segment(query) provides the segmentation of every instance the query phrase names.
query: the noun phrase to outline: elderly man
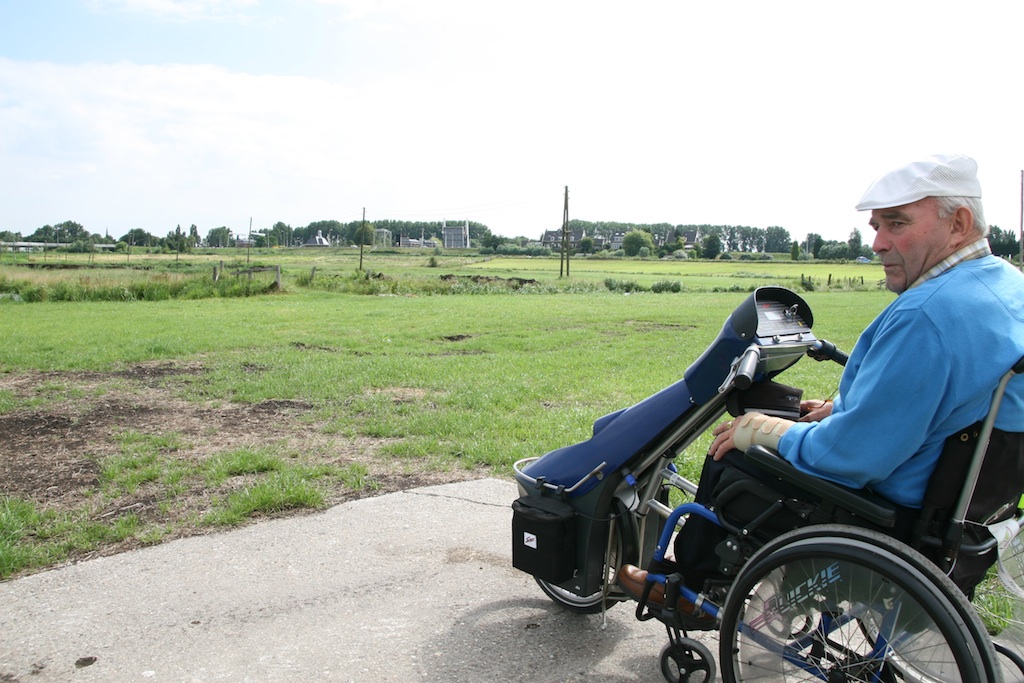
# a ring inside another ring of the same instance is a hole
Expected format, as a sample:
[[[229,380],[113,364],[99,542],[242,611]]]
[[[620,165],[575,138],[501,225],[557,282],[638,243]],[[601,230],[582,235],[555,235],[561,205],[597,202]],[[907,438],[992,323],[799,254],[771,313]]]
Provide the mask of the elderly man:
[[[866,489],[899,505],[908,519],[919,506],[947,437],[983,419],[998,379],[1024,355],[1024,275],[990,253],[975,160],[961,155],[941,155],[912,163],[882,176],[871,185],[855,208],[871,212],[869,223],[876,233],[872,247],[884,265],[887,288],[899,295],[863,332],[848,360],[834,404],[817,402],[799,422],[752,412],[717,427],[698,493],[699,502],[713,502],[713,487],[728,463],[743,468],[740,453],[754,443],[773,448],[800,470],[854,489]],[[675,555],[688,584],[698,589],[703,579],[715,576],[713,550],[722,533],[712,524],[691,518],[676,537]],[[995,426],[1023,456],[1019,432],[1024,432],[1024,376],[1012,380]],[[646,572],[624,566],[619,583],[631,594],[641,591]]]

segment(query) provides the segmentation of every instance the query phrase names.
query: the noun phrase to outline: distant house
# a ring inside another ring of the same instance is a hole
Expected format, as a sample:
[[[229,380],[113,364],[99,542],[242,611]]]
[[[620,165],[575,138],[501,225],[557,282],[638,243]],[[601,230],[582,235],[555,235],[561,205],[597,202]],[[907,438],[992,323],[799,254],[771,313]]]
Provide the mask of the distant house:
[[[541,244],[553,250],[561,250],[563,242],[563,229],[545,231],[541,239]],[[587,236],[585,229],[578,229],[569,232],[569,245],[571,250],[578,249],[581,240]]]
[[[699,232],[695,229],[689,229],[684,231],[680,241],[683,245],[683,248],[688,250],[694,248],[697,244],[700,238]]]
[[[327,247],[331,246],[330,242],[322,236],[322,230],[317,230],[317,234],[305,242],[302,246],[311,247]]]

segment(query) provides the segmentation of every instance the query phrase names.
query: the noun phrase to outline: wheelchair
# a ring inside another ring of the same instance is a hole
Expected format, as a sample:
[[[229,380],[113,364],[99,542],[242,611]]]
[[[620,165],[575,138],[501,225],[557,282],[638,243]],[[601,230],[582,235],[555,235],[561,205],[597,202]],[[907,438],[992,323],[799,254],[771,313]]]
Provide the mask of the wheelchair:
[[[719,633],[718,661],[723,681],[992,682],[1024,679],[1024,648],[1012,639],[1013,625],[994,638],[968,597],[989,566],[997,563],[1015,609],[1024,603],[1024,514],[1019,507],[1024,480],[1021,446],[1006,451],[993,424],[1008,381],[1024,371],[1024,357],[1003,378],[995,392],[986,420],[951,438],[930,481],[922,510],[906,525],[893,503],[801,473],[772,450],[753,445],[743,456],[746,470],[758,472],[756,477],[735,476],[715,493],[714,505],[690,501],[674,508],[663,526],[650,564],[644,593],[637,601],[636,618],[664,622],[670,642],[661,650],[661,673],[670,682],[707,683],[716,679],[715,659],[704,642],[688,633],[714,623]],[[697,517],[719,527],[722,540],[715,549],[720,577],[692,589],[665,558],[679,525]],[[648,599],[658,583],[665,594],[661,604]],[[677,607],[679,597],[695,607],[691,614]]]

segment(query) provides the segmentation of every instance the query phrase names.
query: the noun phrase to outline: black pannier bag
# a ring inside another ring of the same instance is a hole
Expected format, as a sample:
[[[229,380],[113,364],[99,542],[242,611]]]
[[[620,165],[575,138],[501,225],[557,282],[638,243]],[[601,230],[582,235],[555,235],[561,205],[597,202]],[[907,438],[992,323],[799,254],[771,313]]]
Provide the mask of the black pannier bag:
[[[513,501],[512,544],[512,558],[514,567],[551,583],[562,583],[572,578],[575,570],[575,511],[566,503],[550,498],[525,496]]]

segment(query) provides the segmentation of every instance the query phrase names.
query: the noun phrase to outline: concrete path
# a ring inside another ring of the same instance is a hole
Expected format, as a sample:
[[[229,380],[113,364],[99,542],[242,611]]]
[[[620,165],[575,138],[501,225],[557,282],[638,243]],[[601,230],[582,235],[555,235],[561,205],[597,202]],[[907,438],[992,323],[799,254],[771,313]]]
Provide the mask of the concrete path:
[[[343,504],[321,513],[259,523],[235,531],[181,540],[0,583],[0,682],[98,681],[253,682],[304,681],[605,681],[661,681],[658,655],[666,640],[661,624],[635,621],[631,602],[611,609],[605,630],[599,616],[577,616],[559,608],[542,594],[531,577],[511,567],[510,504],[517,494],[512,482],[489,479],[411,490]]]

